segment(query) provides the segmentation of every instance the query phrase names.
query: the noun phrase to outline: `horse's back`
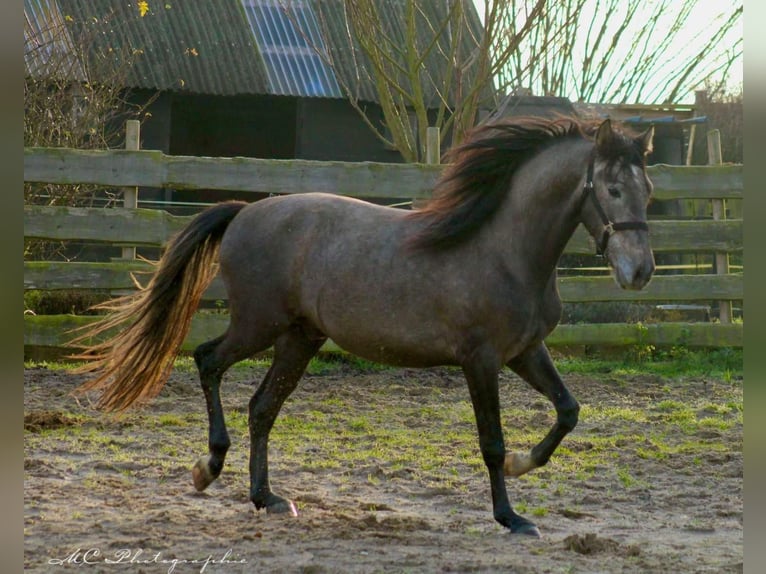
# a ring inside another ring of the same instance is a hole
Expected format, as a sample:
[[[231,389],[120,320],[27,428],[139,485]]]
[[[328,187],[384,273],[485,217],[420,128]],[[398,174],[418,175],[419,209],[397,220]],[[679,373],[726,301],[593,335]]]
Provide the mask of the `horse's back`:
[[[279,298],[290,298],[293,306],[300,304],[296,299],[312,296],[310,292],[334,277],[345,268],[357,268],[361,263],[370,268],[383,263],[382,258],[392,258],[405,233],[405,211],[376,205],[359,200],[318,193],[267,198],[248,206],[233,220],[223,238],[220,249],[221,272],[231,299],[257,294],[275,301]]]
[[[221,263],[223,267],[231,261],[239,267],[243,264],[242,259],[263,258],[283,260],[320,246],[347,243],[352,238],[386,242],[393,235],[399,235],[406,211],[376,205],[361,200],[321,193],[307,193],[267,198],[249,205],[235,218],[224,236],[221,246]]]

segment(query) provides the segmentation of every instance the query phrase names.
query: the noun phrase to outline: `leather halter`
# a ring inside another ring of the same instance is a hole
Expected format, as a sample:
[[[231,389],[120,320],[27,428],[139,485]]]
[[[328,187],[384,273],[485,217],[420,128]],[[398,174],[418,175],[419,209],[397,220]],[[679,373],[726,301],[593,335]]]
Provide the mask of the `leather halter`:
[[[593,181],[595,158],[595,152],[591,157],[588,167],[586,181],[580,203],[580,210],[587,199],[590,198],[600,218],[603,225],[603,230],[601,238],[596,247],[598,255],[605,256],[606,251],[609,239],[616,232],[628,230],[638,230],[649,231],[647,223],[642,221],[612,222],[607,215],[597,198]]]

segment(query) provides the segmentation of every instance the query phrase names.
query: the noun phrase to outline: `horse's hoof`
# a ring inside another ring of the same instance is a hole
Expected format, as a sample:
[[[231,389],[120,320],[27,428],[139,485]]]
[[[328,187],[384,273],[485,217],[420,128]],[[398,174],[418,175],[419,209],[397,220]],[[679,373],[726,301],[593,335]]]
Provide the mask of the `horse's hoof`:
[[[200,458],[196,463],[192,469],[192,476],[195,489],[199,492],[204,491],[216,478],[211,471],[209,465],[210,456],[208,455]]]
[[[298,513],[296,508],[294,504],[291,500],[283,499],[279,501],[269,505],[265,508],[268,514],[289,514],[297,518]]]

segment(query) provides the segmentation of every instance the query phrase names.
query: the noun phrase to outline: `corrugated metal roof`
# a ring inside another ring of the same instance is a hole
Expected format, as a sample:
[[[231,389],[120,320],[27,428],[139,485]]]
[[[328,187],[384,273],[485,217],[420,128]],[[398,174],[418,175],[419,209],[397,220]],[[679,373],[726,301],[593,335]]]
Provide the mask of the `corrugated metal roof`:
[[[89,46],[85,67],[92,76],[107,63],[126,68],[126,85],[131,87],[223,95],[248,94],[270,94],[309,97],[345,97],[335,76],[354,87],[360,100],[378,102],[374,81],[366,70],[372,69],[353,35],[344,0],[218,0],[214,2],[197,0],[147,0],[148,12],[142,17],[137,0],[25,0],[25,37],[36,34],[51,21],[65,22],[74,40],[82,39]],[[450,34],[447,26],[439,37],[436,47],[423,63],[419,82],[430,107],[440,103],[437,87],[443,84],[446,72],[445,54],[449,54]],[[420,2],[417,31],[420,50],[428,45],[447,16],[451,0]],[[406,33],[405,1],[400,0],[370,0],[378,10],[388,35],[403,44]],[[455,0],[463,3],[467,31],[461,35],[460,61],[466,61],[475,47],[475,38],[481,38],[482,27],[472,2],[468,0]],[[326,46],[333,63],[332,69],[313,50],[313,46]],[[28,72],[41,69],[42,59],[24,54]],[[473,85],[473,75],[470,67],[462,81],[464,86]],[[303,32],[294,29],[291,18],[295,18]],[[126,57],[134,60],[130,68],[123,63]],[[284,15],[285,6],[292,16]]]
[[[339,98],[343,96],[331,69],[322,59],[316,50],[326,50],[312,6],[307,2],[299,0],[291,0],[288,12],[283,9],[278,0],[242,0],[244,10],[265,61],[270,83],[271,93],[279,95],[316,96]]]
[[[368,80],[369,61],[363,54],[357,41],[349,33],[352,27],[347,17],[345,4],[343,0],[312,0],[313,7],[321,23],[330,58],[333,63],[334,70],[340,82],[350,87],[355,91],[355,95],[359,100],[378,102],[379,100],[374,83]]]
[[[213,2],[189,0],[148,1],[149,11],[142,17],[136,0],[57,0],[62,14],[71,16],[72,36],[87,36],[91,41],[88,55],[93,63],[111,58],[115,60],[132,55],[135,61],[128,71],[127,84],[132,87],[224,95],[270,92],[266,70],[239,0],[217,0]]]

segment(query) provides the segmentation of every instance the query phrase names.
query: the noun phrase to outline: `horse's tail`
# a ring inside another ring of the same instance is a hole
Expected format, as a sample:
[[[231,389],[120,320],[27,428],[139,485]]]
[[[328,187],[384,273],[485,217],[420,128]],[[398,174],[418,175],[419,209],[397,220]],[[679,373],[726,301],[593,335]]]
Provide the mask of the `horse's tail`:
[[[88,360],[78,371],[93,374],[94,378],[81,385],[76,392],[83,393],[92,390],[103,390],[96,406],[108,411],[124,410],[138,401],[144,402],[156,396],[169,377],[175,357],[190,328],[192,318],[203,294],[217,272],[216,258],[222,237],[231,220],[248,204],[233,201],[219,204],[204,211],[173,239],[158,263],[156,272],[147,286],[130,295],[97,305],[95,308],[109,311],[104,318],[85,328],[70,344],[85,348],[72,358]],[[90,345],[88,341],[116,328],[122,329],[106,340]]]

